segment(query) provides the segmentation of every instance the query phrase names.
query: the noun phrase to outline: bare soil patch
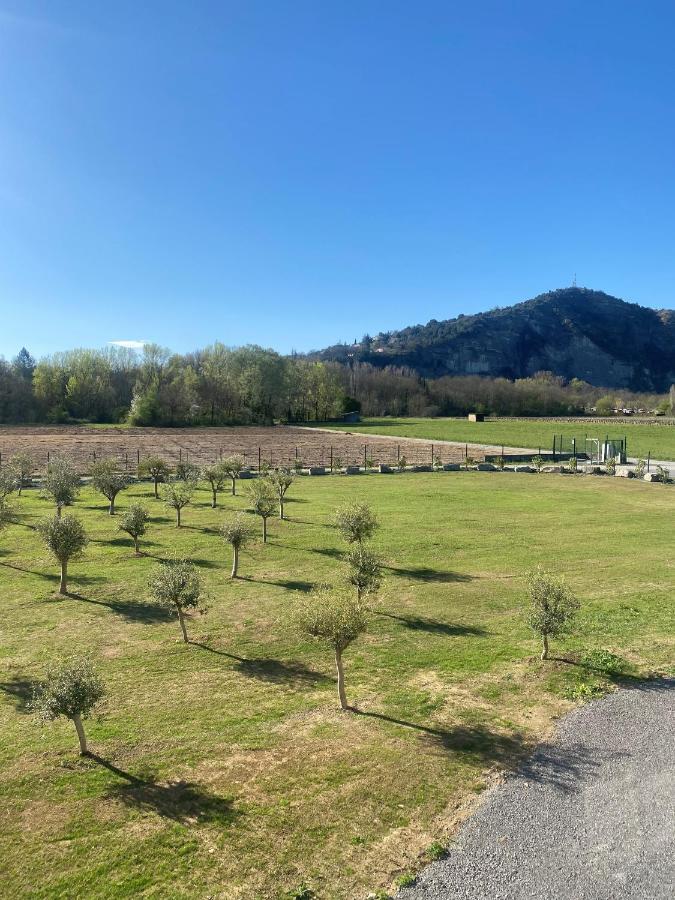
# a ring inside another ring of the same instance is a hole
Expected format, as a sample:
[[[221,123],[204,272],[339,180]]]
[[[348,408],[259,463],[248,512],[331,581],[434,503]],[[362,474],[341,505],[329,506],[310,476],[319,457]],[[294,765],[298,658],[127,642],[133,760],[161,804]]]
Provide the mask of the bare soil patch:
[[[365,459],[393,466],[402,455],[412,465],[431,464],[435,456],[444,463],[461,461],[467,455],[482,461],[487,453],[499,452],[499,448],[487,445],[428,441],[413,438],[365,437],[360,434],[289,426],[200,428],[132,428],[73,426],[5,426],[0,428],[0,462],[5,462],[14,452],[29,451],[35,459],[38,470],[43,470],[51,458],[62,456],[70,458],[82,474],[86,474],[94,461],[111,457],[116,458],[123,470],[134,472],[139,458],[157,453],[174,465],[182,460],[202,465],[231,454],[242,454],[247,465],[257,468],[260,463],[275,465],[293,465],[297,459],[308,466],[329,466],[363,465]]]

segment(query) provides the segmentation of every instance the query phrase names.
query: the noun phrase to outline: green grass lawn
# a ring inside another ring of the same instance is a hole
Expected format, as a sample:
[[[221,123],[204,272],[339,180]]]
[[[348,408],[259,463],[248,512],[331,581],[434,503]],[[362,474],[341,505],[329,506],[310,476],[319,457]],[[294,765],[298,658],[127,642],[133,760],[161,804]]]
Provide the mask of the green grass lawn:
[[[647,455],[649,451],[654,459],[675,460],[675,420],[670,420],[670,425],[659,419],[652,424],[633,423],[630,419],[618,419],[600,423],[578,421],[564,422],[536,419],[503,419],[472,423],[464,418],[400,418],[383,417],[365,419],[360,424],[334,425],[327,426],[343,431],[427,439],[482,443],[547,450],[552,450],[553,435],[562,435],[566,439],[587,437],[603,440],[606,436],[619,438],[626,436],[629,456]]]
[[[82,559],[71,566],[71,597],[58,597],[57,567],[47,560],[32,526],[50,507],[31,490],[16,502],[20,520],[0,535],[3,616],[0,640],[0,881],[17,898],[272,898],[290,896],[304,882],[320,900],[358,900],[420,865],[431,842],[444,840],[495,769],[512,765],[572,702],[606,683],[583,654],[604,648],[621,657],[627,675],[662,670],[672,663],[673,589],[672,532],[675,492],[668,486],[619,479],[462,472],[301,479],[291,488],[287,522],[271,521],[269,546],[254,542],[242,555],[240,580],[229,581],[230,555],[215,530],[232,509],[246,508],[245,497],[223,497],[222,509],[210,510],[206,490],[185,511],[181,530],[143,483],[118,498],[121,511],[132,498],[146,500],[154,515],[141,560],[133,557],[131,544],[106,514],[104,500],[85,488],[75,506],[92,539]],[[356,497],[370,502],[383,522],[374,544],[386,557],[385,583],[371,629],[345,653],[348,696],[359,712],[339,712],[330,652],[299,635],[290,623],[293,604],[314,582],[340,579],[342,544],[329,522],[335,505]],[[91,653],[109,688],[106,716],[86,722],[94,759],[77,757],[75,731],[68,721],[42,727],[25,709],[31,683],[56,656]],[[540,563],[565,574],[583,604],[576,633],[552,647],[553,660],[540,664],[537,645],[523,622],[524,572]],[[177,551],[196,560],[209,586],[210,610],[188,623],[192,644],[181,643],[178,624],[148,602],[147,581],[157,559]]]

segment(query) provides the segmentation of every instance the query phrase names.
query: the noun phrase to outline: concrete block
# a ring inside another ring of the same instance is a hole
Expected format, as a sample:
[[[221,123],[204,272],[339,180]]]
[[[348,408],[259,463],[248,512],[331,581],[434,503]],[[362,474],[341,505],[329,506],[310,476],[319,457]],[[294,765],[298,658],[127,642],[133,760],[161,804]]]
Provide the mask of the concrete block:
[[[326,473],[326,468],[323,466],[310,466],[308,471],[310,476],[325,475]]]

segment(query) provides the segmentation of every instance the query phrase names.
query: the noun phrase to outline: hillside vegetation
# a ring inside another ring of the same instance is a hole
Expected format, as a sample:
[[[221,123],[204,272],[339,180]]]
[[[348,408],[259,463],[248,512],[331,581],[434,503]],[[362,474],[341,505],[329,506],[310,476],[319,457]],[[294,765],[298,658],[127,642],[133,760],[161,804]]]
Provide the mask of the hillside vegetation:
[[[368,337],[357,346],[336,345],[318,354],[321,359],[347,361],[348,357],[380,367],[392,366],[408,368],[429,379],[447,375],[478,375],[511,379],[526,378],[544,369],[569,380],[576,378],[594,385],[643,391],[666,391],[675,380],[675,312],[671,310],[658,311],[621,300],[599,291],[573,287],[552,291],[516,305],[480,313],[379,334],[373,339]]]

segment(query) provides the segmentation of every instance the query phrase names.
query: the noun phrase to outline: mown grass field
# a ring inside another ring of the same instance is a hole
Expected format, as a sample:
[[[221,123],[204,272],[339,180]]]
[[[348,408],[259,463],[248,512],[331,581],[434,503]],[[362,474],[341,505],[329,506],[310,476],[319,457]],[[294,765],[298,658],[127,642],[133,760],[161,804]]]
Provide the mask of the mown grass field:
[[[632,422],[628,417],[598,422],[578,420],[566,422],[541,419],[502,419],[473,423],[464,418],[403,418],[381,417],[364,419],[360,424],[334,425],[327,426],[337,430],[373,435],[378,434],[401,437],[478,443],[552,450],[553,435],[562,435],[566,439],[587,437],[598,439],[626,436],[629,456],[646,456],[649,451],[654,459],[675,460],[675,420],[656,420],[651,424]]]
[[[269,546],[255,542],[242,554],[241,579],[229,581],[230,556],[215,530],[232,509],[246,509],[244,483],[237,498],[222,496],[222,509],[210,510],[208,492],[200,490],[179,531],[148,485],[137,485],[118,498],[120,511],[133,499],[144,498],[154,515],[141,560],[133,557],[131,542],[117,531],[102,498],[85,488],[73,510],[84,522],[92,540],[81,561],[71,564],[71,597],[57,597],[57,567],[47,559],[32,525],[51,508],[31,490],[16,502],[20,520],[0,535],[0,580],[3,602],[0,657],[0,893],[18,898],[289,898],[304,883],[322,900],[357,900],[421,865],[430,843],[445,840],[494,771],[514,764],[578,695],[606,682],[583,655],[602,647],[622,657],[625,674],[646,674],[672,666],[673,604],[672,532],[675,491],[668,486],[605,478],[462,472],[299,479],[289,493],[287,522],[271,521]],[[370,630],[345,653],[348,696],[359,712],[338,711],[331,654],[297,633],[290,620],[293,604],[314,582],[341,578],[341,541],[329,523],[335,505],[357,497],[371,502],[383,523],[374,544],[386,557],[385,584]],[[25,710],[32,680],[42,675],[48,662],[63,653],[91,653],[109,688],[106,716],[86,723],[94,759],[79,758],[71,722],[42,726]],[[524,572],[540,563],[565,574],[584,605],[578,627],[545,665],[523,620]],[[203,571],[211,596],[209,613],[189,621],[191,645],[181,644],[178,623],[148,602],[147,581],[156,560],[175,551],[193,558]]]

